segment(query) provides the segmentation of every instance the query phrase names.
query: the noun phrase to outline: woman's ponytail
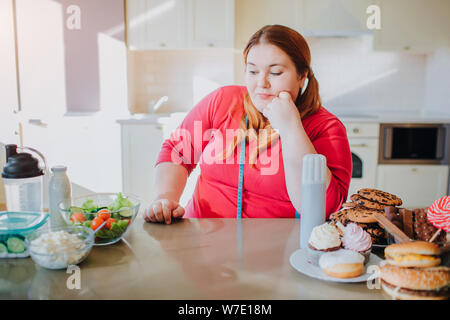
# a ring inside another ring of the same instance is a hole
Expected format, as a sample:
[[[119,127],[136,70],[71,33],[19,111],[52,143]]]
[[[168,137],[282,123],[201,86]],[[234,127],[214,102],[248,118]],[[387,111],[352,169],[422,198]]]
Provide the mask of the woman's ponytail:
[[[295,104],[296,104],[300,113],[302,119],[314,113],[319,109],[321,105],[321,101],[319,93],[319,86],[318,82],[313,73],[312,70],[309,70],[307,76],[308,82],[305,90],[302,95],[300,91]]]

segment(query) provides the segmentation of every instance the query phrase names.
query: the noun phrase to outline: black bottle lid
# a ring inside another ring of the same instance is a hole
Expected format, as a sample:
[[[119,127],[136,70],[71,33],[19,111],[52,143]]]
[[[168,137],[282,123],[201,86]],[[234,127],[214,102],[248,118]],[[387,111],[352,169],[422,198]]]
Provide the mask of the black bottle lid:
[[[28,153],[17,153],[17,145],[11,144],[5,145],[6,151],[7,164],[3,167],[2,178],[13,179],[29,178],[39,176],[44,174],[42,170],[39,166],[39,161],[30,154]]]

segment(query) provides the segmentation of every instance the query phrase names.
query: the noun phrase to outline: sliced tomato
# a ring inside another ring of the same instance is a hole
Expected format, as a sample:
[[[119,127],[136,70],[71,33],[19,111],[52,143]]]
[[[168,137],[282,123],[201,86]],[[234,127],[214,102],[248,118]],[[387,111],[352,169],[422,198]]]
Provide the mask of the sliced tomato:
[[[97,217],[98,217],[105,221],[109,219],[111,214],[109,210],[107,209],[102,209],[97,212]]]
[[[94,231],[95,230],[104,222],[104,220],[98,217],[94,219],[93,219],[91,223],[91,227]]]
[[[108,230],[112,228],[111,227],[112,223],[117,222],[117,220],[112,218],[109,218],[106,222],[105,226]]]
[[[84,222],[86,219],[83,213],[79,213],[77,212],[72,214],[71,218],[70,218],[73,223],[80,222]]]

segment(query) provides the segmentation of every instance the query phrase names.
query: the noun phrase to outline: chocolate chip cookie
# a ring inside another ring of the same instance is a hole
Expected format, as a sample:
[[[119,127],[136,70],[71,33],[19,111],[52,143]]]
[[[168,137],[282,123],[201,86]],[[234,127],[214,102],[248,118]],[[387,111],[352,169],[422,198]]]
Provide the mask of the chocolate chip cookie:
[[[345,226],[348,222],[349,220],[347,216],[347,209],[343,209],[343,210],[338,211],[331,214],[329,218],[331,221],[335,223],[339,221],[340,222]]]
[[[374,201],[378,203],[390,206],[398,206],[402,205],[402,200],[396,196],[387,192],[382,191],[380,190],[368,188],[362,188],[364,189],[360,189],[357,193],[362,197],[369,200]]]
[[[347,203],[343,203],[342,206],[344,208],[352,208],[358,206],[358,204],[354,202],[345,202]]]
[[[373,223],[377,222],[374,215],[375,213],[379,212],[378,210],[362,208],[361,207],[357,207],[355,208],[350,208],[345,210],[347,215],[347,218],[351,221],[361,223]]]
[[[357,206],[366,208],[370,209],[383,210],[386,205],[370,200],[367,199],[363,197],[358,194],[353,194],[350,198],[353,202],[353,203],[357,204]]]
[[[373,237],[380,238],[385,238],[386,236],[385,230],[375,227],[371,228],[369,228],[365,229],[366,232]]]

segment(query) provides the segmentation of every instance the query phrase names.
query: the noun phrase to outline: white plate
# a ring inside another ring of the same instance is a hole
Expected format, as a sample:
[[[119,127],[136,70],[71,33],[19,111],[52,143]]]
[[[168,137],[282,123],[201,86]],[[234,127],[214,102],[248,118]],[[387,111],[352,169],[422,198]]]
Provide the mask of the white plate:
[[[322,271],[320,267],[312,264],[308,259],[306,250],[300,249],[292,253],[290,257],[290,263],[293,268],[302,273],[310,277],[315,278],[320,280],[336,282],[366,282],[371,275],[373,276],[375,271],[370,269],[368,274],[367,269],[369,265],[374,265],[378,266],[381,261],[383,260],[371,252],[368,263],[364,266],[364,270],[362,275],[358,277],[342,279],[329,276]]]

